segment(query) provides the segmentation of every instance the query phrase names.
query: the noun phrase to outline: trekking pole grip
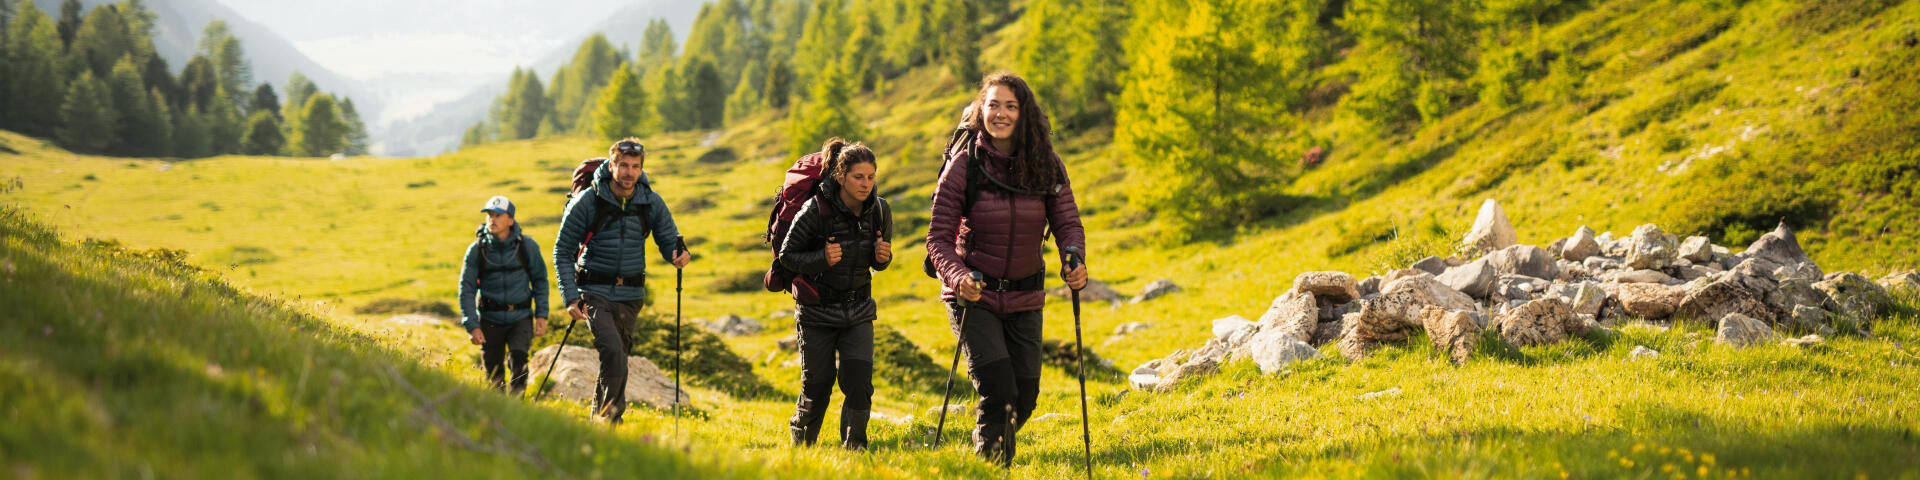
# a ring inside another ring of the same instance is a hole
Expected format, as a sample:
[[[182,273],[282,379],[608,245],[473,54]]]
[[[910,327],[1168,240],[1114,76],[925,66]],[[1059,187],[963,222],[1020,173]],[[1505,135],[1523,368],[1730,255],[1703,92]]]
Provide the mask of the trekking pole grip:
[[[1070,271],[1080,267],[1084,262],[1084,254],[1080,248],[1071,246],[1063,249],[1063,263],[1066,271]],[[1080,289],[1073,289],[1077,292]]]

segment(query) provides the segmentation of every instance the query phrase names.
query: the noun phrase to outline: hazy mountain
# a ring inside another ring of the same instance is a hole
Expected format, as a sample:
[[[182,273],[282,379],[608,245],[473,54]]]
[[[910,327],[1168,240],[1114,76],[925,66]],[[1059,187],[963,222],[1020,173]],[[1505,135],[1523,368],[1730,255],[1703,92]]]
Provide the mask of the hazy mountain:
[[[177,75],[194,54],[194,49],[205,26],[213,20],[225,20],[233,34],[240,39],[251,65],[254,83],[271,82],[284,98],[285,83],[290,73],[296,70],[314,81],[321,90],[351,97],[362,115],[376,115],[384,106],[384,102],[358,82],[322,66],[298,50],[293,43],[261,24],[248,20],[233,10],[213,0],[146,0],[147,6],[157,14],[154,43],[157,51]],[[60,2],[56,0],[35,2],[57,19]],[[110,0],[80,0],[87,11],[104,4],[118,3]],[[377,142],[381,134],[376,131],[371,134]]]
[[[491,102],[504,90],[509,73],[502,71],[482,86],[472,89],[455,100],[439,103],[424,114],[395,122],[384,129],[376,129],[373,135],[382,141],[382,156],[414,156],[436,154],[452,150],[457,146],[466,129],[485,118]],[[540,73],[543,83],[549,82],[555,71],[571,57],[582,41],[595,32],[602,32],[615,45],[636,52],[646,22],[654,18],[666,18],[682,45],[703,2],[679,0],[642,0],[606,16],[597,23],[583,28],[549,52],[541,55],[530,66]]]

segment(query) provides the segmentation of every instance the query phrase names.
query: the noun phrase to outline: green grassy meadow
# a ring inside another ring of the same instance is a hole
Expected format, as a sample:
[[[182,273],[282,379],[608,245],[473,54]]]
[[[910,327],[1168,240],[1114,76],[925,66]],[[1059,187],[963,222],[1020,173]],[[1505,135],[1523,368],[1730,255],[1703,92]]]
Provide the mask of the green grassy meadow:
[[[400,325],[354,309],[387,299],[456,303],[459,262],[490,195],[512,197],[527,233],[550,249],[572,166],[605,150],[606,139],[552,136],[415,159],[221,157],[187,162],[68,154],[38,139],[0,131],[0,204],[11,205],[0,224],[7,315],[0,316],[0,382],[7,427],[0,427],[0,471],[15,477],[397,477],[448,473],[495,477],[982,477],[1000,474],[961,448],[970,419],[949,420],[946,447],[929,449],[938,379],[880,379],[873,409],[903,422],[874,421],[869,453],[785,445],[799,371],[774,343],[791,332],[790,299],[757,286],[771,253],[760,242],[768,201],[788,164],[785,115],[760,112],[722,131],[652,135],[647,169],[697,256],[685,273],[684,320],[742,314],[769,325],[762,334],[724,340],[774,392],[747,396],[694,380],[695,407],[676,435],[667,412],[639,408],[617,431],[588,422],[583,405],[548,400],[535,406],[484,391],[474,348],[454,325]],[[1322,105],[1302,117],[1334,144],[1325,163],[1293,179],[1274,215],[1184,244],[1167,242],[1167,223],[1129,203],[1111,127],[1057,133],[1087,224],[1092,276],[1128,296],[1163,277],[1185,289],[1149,303],[1084,306],[1086,345],[1122,370],[1204,342],[1215,317],[1255,317],[1303,271],[1342,270],[1362,277],[1451,249],[1483,199],[1499,200],[1526,244],[1545,245],[1583,225],[1622,236],[1644,222],[1739,249],[1783,218],[1823,269],[1879,275],[1917,267],[1919,146],[1920,2],[1748,2],[1732,6],[1694,2],[1621,0],[1599,2],[1540,33],[1540,45],[1577,45],[1584,74],[1550,96],[1552,75],[1529,84],[1528,100],[1508,109],[1476,104],[1409,131],[1372,132]],[[1420,338],[1352,364],[1332,354],[1268,377],[1247,361],[1169,393],[1131,392],[1116,370],[1088,377],[1095,475],[1105,478],[1372,477],[1620,478],[1919,478],[1920,302],[1909,292],[1868,337],[1840,336],[1815,349],[1717,347],[1705,325],[1623,326],[1621,336],[1518,349],[1488,344],[1458,368]],[[896,210],[895,267],[875,277],[881,318],[944,368],[953,348],[935,282],[918,271],[939,147],[972,87],[936,68],[920,68],[859,97],[885,194]],[[1070,371],[1048,367],[1037,414],[1060,413],[1025,429],[1016,478],[1063,478],[1081,473],[1077,391]],[[672,322],[671,266],[654,258],[652,320]],[[1075,330],[1067,301],[1048,303],[1046,337],[1071,340]],[[1000,31],[984,51],[989,68],[1016,32]],[[1662,352],[1658,359],[1629,361],[1626,352],[1643,345]],[[1112,337],[1116,325],[1151,321],[1150,330]],[[566,315],[556,310],[552,332],[536,344],[556,342]],[[444,426],[418,413],[432,402]]]

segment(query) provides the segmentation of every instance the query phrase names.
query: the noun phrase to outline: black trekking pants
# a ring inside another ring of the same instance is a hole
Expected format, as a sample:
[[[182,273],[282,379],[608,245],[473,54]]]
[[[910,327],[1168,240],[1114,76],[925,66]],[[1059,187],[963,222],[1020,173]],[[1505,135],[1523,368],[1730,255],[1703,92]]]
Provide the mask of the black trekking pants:
[[[797,325],[802,366],[802,386],[795,414],[790,421],[797,444],[810,445],[817,439],[837,379],[845,398],[842,406],[841,431],[843,444],[862,447],[866,442],[865,427],[871,408],[873,361],[873,324],[867,321],[850,327],[838,328]]]
[[[497,324],[484,321],[480,322],[484,341],[482,347],[483,366],[490,387],[497,391],[507,391],[506,371],[511,370],[511,393],[517,397],[524,392],[527,383],[528,369],[528,358],[534,321],[546,321],[544,319],[536,318],[507,324]]]
[[[965,338],[962,342],[973,384],[980,397],[976,410],[976,426],[974,437],[976,446],[993,441],[1008,433],[1008,405],[1012,409],[1015,430],[1024,425],[1036,408],[1041,370],[1041,354],[1042,310],[999,314],[975,304],[965,309],[965,332],[959,332],[963,310],[953,303],[948,302],[950,327]]]

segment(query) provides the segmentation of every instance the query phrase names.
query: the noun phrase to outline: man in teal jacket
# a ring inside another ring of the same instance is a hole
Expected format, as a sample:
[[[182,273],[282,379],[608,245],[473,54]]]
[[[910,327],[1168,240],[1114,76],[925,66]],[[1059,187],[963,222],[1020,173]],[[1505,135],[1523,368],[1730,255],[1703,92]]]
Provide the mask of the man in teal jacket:
[[[595,394],[595,414],[617,425],[624,414],[627,359],[638,314],[646,298],[646,240],[651,235],[661,257],[670,259],[675,268],[684,268],[691,255],[679,247],[680,236],[667,206],[643,172],[644,148],[636,139],[628,138],[616,143],[609,151],[609,159],[595,172],[592,186],[576,195],[566,207],[554,251],[557,278],[571,317],[588,320],[600,360],[599,384]]]
[[[533,337],[544,335],[547,325],[549,290],[546,268],[538,246],[532,239],[524,235],[514,218],[515,207],[505,196],[494,196],[482,207],[488,219],[476,232],[476,240],[467,250],[461,273],[460,303],[464,329],[469,333],[472,344],[482,346],[484,367],[488,381],[495,390],[504,391],[506,384],[502,363],[505,359],[512,372],[511,385],[513,395],[518,396],[524,392],[527,381],[528,350]]]

